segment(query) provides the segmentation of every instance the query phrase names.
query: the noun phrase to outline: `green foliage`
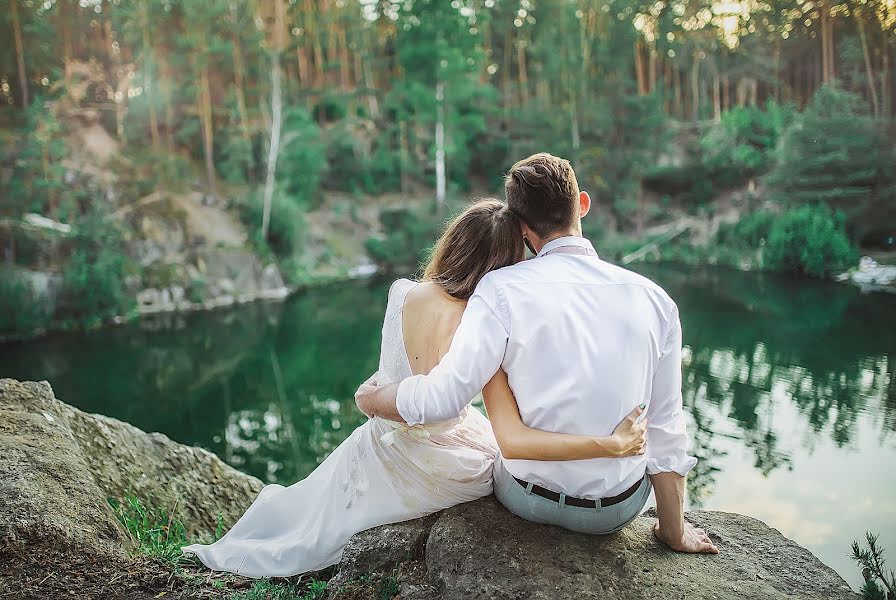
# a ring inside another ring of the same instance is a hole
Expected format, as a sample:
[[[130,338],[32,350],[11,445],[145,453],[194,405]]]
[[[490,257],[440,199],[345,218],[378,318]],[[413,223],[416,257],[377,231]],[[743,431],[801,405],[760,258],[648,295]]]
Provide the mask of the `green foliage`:
[[[31,285],[12,269],[7,267],[0,267],[0,336],[24,336],[43,328],[48,324],[49,313],[44,299],[38,297]]]
[[[254,581],[251,587],[244,591],[238,592],[229,596],[229,600],[322,600],[326,595],[326,581],[312,579],[304,583],[296,583],[286,580],[273,580],[265,578]]]
[[[768,239],[770,231],[778,215],[767,211],[758,211],[746,214],[734,224],[727,224],[721,225],[716,235],[716,243],[727,246],[743,249],[758,249]]]
[[[795,273],[816,277],[828,277],[838,270],[846,268],[855,262],[857,255],[844,230],[842,215],[833,212],[824,205],[805,205],[785,212],[774,220],[769,230],[765,253],[765,264],[773,270]]]
[[[869,227],[896,226],[896,171],[892,168],[896,159],[896,143],[883,124],[870,116],[865,102],[858,96],[831,85],[825,85],[816,92],[806,110],[786,129],[777,152],[777,163],[769,178],[774,198],[786,206],[822,202],[845,213],[850,228],[857,238]]]
[[[720,122],[709,129],[701,138],[702,163],[711,169],[726,174],[728,180],[745,179],[756,174],[764,172],[771,166],[778,141],[784,128],[793,120],[795,109],[789,105],[782,106],[770,99],[764,110],[755,106],[737,107],[723,114]]]
[[[852,558],[862,570],[864,582],[861,592],[863,600],[890,600],[896,596],[896,575],[892,570],[888,572],[885,568],[884,549],[878,546],[878,535],[866,531],[865,548],[861,547],[855,540],[852,545]]]
[[[438,235],[438,220],[407,209],[389,209],[381,212],[380,219],[385,235],[380,237],[372,237],[367,239],[365,245],[368,254],[378,265],[381,269],[389,271],[413,271],[428,259],[430,248]]]
[[[794,119],[795,109],[791,106],[769,101],[764,109],[757,107],[737,107],[723,114],[720,122],[709,127],[702,135],[692,157],[683,166],[666,166],[649,168],[644,179],[644,186],[659,193],[669,194],[688,204],[701,205],[710,202],[717,194],[744,184],[751,178],[767,172],[774,164],[776,146],[784,128]]]
[[[248,198],[240,207],[241,218],[249,230],[251,239],[257,250],[264,254],[271,251],[277,256],[283,258],[291,257],[298,250],[302,234],[304,230],[304,215],[301,202],[281,189],[276,189],[272,198],[268,238],[264,241],[261,236],[261,229],[263,214],[263,194],[261,189],[252,194]]]
[[[143,554],[160,558],[170,563],[177,564],[184,558],[180,548],[188,543],[184,524],[163,509],[144,505],[137,497],[128,494],[122,503],[112,498],[108,500],[119,521],[137,543],[137,551]]]
[[[25,115],[25,123],[17,132],[22,144],[16,148],[15,161],[11,161],[10,175],[5,192],[0,195],[0,214],[21,214],[27,212],[46,214],[51,203],[55,203],[66,187],[64,180],[65,168],[62,163],[67,151],[64,139],[65,129],[48,106],[44,98],[38,97],[32,101]]]
[[[124,249],[122,234],[117,223],[109,218],[103,218],[98,212],[92,211],[77,222],[71,255],[63,270],[63,282],[55,317],[59,321],[83,327],[96,325],[109,318],[129,312],[134,302],[125,291],[124,278],[130,266]]]
[[[278,159],[277,178],[285,193],[306,206],[312,202],[318,189],[321,177],[326,167],[326,149],[321,137],[321,130],[301,106],[292,106],[284,110],[281,148]]]

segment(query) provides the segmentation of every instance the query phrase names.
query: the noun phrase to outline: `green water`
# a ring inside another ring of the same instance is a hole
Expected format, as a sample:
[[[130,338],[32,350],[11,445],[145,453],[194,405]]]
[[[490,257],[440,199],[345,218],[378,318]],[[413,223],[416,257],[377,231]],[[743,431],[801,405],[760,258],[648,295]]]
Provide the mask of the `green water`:
[[[861,577],[846,556],[851,542],[869,529],[881,532],[892,562],[896,556],[896,295],[864,295],[846,285],[789,280],[723,270],[653,266],[640,269],[666,287],[679,304],[685,340],[684,399],[699,461],[689,480],[689,506],[745,513],[760,518],[810,549],[856,586]],[[49,380],[60,399],[86,410],[120,418],[145,430],[163,432],[179,442],[204,446],[232,465],[267,481],[289,483],[306,475],[363,420],[351,399],[358,383],[376,368],[388,280],[346,283],[301,294],[282,304],[257,304],[223,312],[157,318],[90,333],[62,335],[28,343],[0,346],[0,377]]]

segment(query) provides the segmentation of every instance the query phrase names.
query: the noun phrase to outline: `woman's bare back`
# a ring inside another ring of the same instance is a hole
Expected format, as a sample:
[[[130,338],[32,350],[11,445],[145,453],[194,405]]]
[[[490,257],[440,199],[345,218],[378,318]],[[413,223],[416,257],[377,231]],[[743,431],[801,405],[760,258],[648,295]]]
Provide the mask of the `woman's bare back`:
[[[431,282],[422,282],[408,292],[405,300],[402,319],[402,329],[405,348],[411,369],[414,374],[428,374],[448,351],[455,332],[460,322],[466,303],[451,297],[443,291],[441,287]]]

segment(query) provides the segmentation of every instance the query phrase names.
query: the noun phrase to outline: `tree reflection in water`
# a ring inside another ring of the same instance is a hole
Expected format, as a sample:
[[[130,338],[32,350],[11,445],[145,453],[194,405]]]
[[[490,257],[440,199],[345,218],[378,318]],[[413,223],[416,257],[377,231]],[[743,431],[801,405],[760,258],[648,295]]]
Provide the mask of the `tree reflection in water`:
[[[345,284],[308,291],[283,304],[254,304],[231,311],[162,318],[86,334],[58,336],[25,344],[0,346],[1,376],[50,380],[60,398],[87,410],[121,418],[147,430],[164,432],[179,441],[205,446],[236,466],[268,481],[289,484],[305,476],[366,418],[354,407],[353,393],[359,383],[377,368],[382,318],[389,282],[381,280]],[[891,296],[865,295],[846,285],[784,279],[734,271],[647,265],[638,268],[664,285],[680,307],[684,333],[683,398],[690,417],[699,462],[689,480],[691,503],[700,505],[713,495],[715,477],[733,441],[751,452],[755,469],[766,476],[777,470],[793,468],[791,456],[800,443],[809,450],[820,436],[830,436],[838,447],[851,448],[861,414],[873,418],[882,444],[896,429],[896,317]],[[810,427],[800,440],[776,423],[776,414],[790,402]]]
[[[685,346],[683,385],[684,402],[693,419],[697,457],[702,458],[690,480],[690,498],[696,506],[711,492],[716,430],[705,413],[709,405],[737,426],[742,443],[754,452],[756,469],[766,476],[778,468],[791,468],[792,432],[778,430],[775,425],[776,403],[792,402],[807,421],[814,435],[801,440],[810,450],[817,435],[830,435],[838,447],[850,447],[859,417],[866,412],[878,420],[882,442],[896,430],[896,395],[893,372],[896,361],[896,318],[892,296],[863,295],[849,286],[809,281],[795,282],[775,277],[721,270],[685,270],[667,266],[647,266],[640,270],[663,284],[680,306]]]

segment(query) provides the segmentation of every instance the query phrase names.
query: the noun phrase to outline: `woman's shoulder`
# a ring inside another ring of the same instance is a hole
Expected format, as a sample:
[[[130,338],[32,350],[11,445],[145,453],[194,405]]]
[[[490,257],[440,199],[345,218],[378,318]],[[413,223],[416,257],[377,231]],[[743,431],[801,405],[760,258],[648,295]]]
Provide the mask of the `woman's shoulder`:
[[[400,294],[403,295],[418,285],[418,282],[405,278],[401,278],[394,281],[391,285],[389,291],[389,298]]]

